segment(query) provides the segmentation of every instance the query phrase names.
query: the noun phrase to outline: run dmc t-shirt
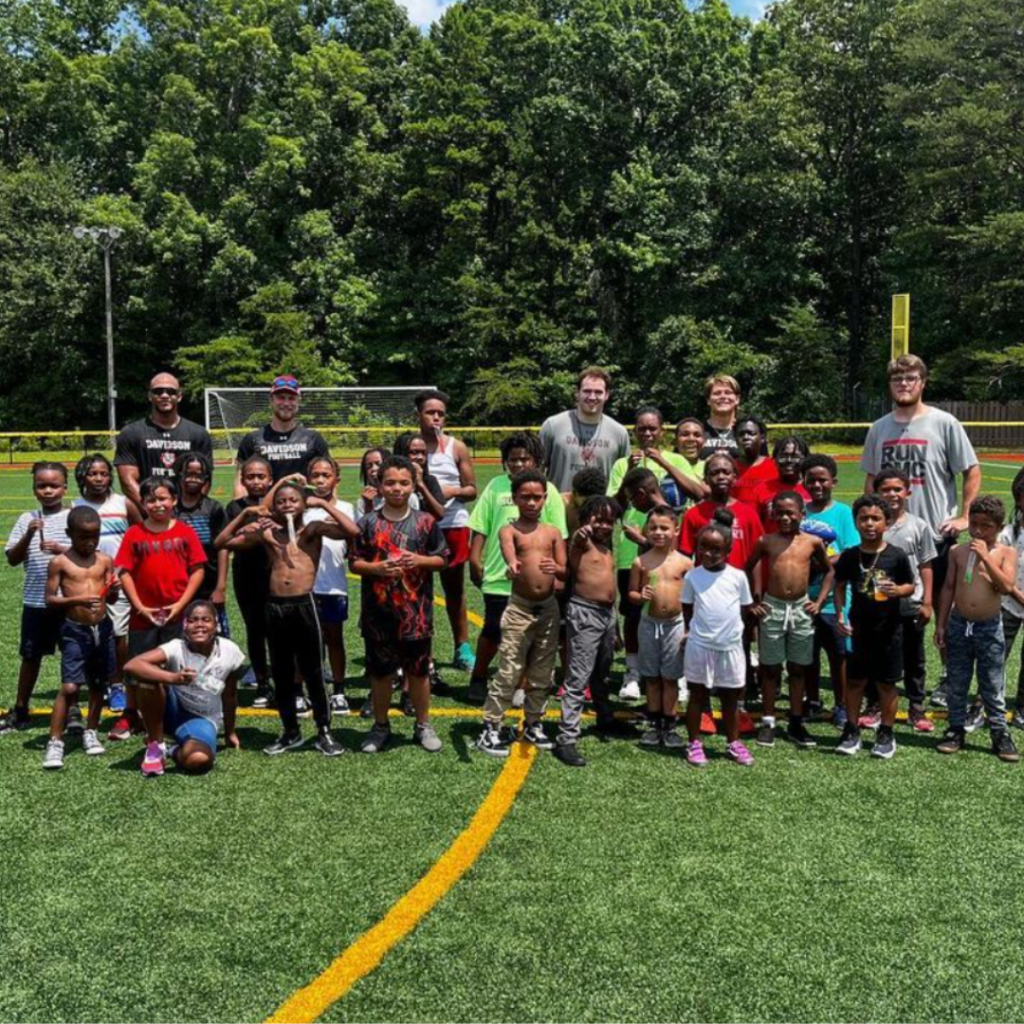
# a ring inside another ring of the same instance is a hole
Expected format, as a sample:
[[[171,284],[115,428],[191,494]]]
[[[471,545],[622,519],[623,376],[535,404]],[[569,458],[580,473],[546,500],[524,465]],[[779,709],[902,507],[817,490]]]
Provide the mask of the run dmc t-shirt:
[[[938,527],[946,519],[957,514],[958,506],[956,477],[977,463],[977,457],[964,429],[956,418],[940,409],[928,408],[924,415],[917,417],[908,423],[899,423],[891,412],[873,424],[868,433],[860,466],[865,473],[877,475],[883,466],[893,466],[905,472],[912,482],[908,510],[926,521],[938,540]]]
[[[162,428],[147,417],[124,427],[117,437],[114,467],[133,465],[138,467],[140,482],[152,476],[166,478],[173,477],[173,466],[179,455],[190,451],[204,454],[212,459],[212,444],[210,436],[204,427],[182,417],[174,428]]]
[[[329,455],[329,448],[325,439],[316,431],[299,424],[287,432],[275,431],[270,423],[253,431],[242,440],[238,447],[237,461],[240,466],[254,455],[259,455],[266,459],[271,466],[274,482],[294,474],[306,474],[310,460],[314,457]]]

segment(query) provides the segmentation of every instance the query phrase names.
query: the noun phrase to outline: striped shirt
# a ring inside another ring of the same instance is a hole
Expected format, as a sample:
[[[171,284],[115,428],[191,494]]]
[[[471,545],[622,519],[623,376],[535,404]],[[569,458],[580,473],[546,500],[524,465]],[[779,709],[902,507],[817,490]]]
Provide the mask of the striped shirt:
[[[73,501],[72,508],[82,506],[91,508],[97,512],[101,521],[99,548],[100,552],[107,555],[112,559],[116,557],[122,540],[128,529],[129,524],[126,498],[121,494],[111,492],[101,504],[81,497]]]
[[[52,513],[45,513],[41,510],[23,513],[16,522],[4,550],[9,552],[22,540],[31,521],[42,517],[45,521],[43,527],[30,542],[23,566],[25,571],[23,594],[23,605],[38,608],[46,608],[45,591],[50,561],[54,556],[40,548],[41,540],[53,540],[65,547],[70,547],[70,539],[67,534],[68,508]]]

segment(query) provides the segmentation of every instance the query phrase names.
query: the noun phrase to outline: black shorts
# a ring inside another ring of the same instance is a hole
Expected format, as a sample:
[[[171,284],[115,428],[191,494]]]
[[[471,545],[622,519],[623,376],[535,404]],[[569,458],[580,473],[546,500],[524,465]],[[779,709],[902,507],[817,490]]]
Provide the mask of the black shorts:
[[[852,651],[849,657],[847,672],[849,680],[864,680],[878,684],[895,685],[903,680],[903,655],[902,622],[886,632],[874,632],[860,633],[855,624]]]
[[[619,598],[619,610],[626,621],[639,623],[644,606],[635,604],[629,600],[629,586],[631,569],[617,569],[617,578]]]
[[[19,654],[22,659],[30,661],[37,661],[56,652],[64,617],[62,613],[54,610],[23,605],[21,623],[21,636]]]
[[[181,618],[160,627],[153,625],[141,630],[129,630],[127,653],[129,659],[154,649],[164,643],[181,638],[183,631],[183,624]]]
[[[425,677],[429,674],[431,655],[432,638],[405,640],[394,638],[381,639],[364,634],[366,672],[372,677],[381,678],[393,676],[398,668],[402,668],[406,676]]]
[[[61,682],[66,685],[86,685],[94,689],[103,689],[116,671],[116,660],[113,624],[107,616],[93,627],[65,619],[60,631],[61,669]]]
[[[483,594],[485,614],[483,627],[480,635],[496,645],[501,643],[501,620],[509,601],[509,595],[493,594]]]

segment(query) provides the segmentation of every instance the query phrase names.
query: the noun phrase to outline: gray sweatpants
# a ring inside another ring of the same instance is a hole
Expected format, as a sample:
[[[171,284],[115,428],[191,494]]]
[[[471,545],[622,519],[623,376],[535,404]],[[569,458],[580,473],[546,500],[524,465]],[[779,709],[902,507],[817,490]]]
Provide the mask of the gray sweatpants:
[[[610,718],[613,712],[609,701],[608,676],[614,657],[614,647],[616,632],[616,618],[614,605],[602,605],[573,596],[566,606],[567,660],[561,709],[561,726],[556,742],[561,745],[574,744],[579,738],[585,691],[589,685],[599,719]]]

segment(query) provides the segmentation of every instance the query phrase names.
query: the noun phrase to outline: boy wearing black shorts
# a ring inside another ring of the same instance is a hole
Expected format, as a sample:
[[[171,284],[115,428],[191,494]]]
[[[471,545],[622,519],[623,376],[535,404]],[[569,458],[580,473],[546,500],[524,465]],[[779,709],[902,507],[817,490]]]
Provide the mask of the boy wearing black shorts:
[[[361,628],[364,639],[367,671],[371,683],[374,723],[361,748],[364,753],[382,752],[390,738],[389,712],[393,675],[402,667],[416,714],[414,740],[428,752],[440,751],[442,745],[429,721],[429,674],[433,625],[433,573],[441,571],[447,564],[448,547],[435,517],[409,507],[415,484],[414,466],[403,456],[390,456],[381,465],[378,480],[385,504],[369,512],[359,521],[360,533],[351,546],[352,571],[365,579],[361,588]]]

